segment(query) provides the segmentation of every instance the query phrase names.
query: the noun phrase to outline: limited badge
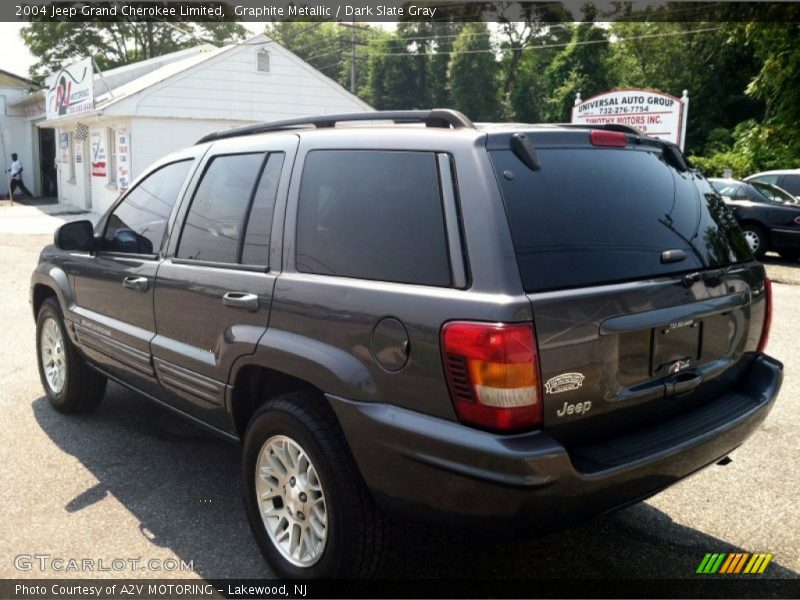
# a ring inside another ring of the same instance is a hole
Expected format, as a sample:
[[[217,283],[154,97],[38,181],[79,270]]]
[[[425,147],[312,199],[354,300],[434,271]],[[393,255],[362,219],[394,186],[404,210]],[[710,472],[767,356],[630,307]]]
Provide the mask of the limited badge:
[[[578,389],[582,386],[585,377],[582,373],[572,372],[570,373],[565,373],[552,378],[545,382],[545,390],[547,394],[555,394]]]

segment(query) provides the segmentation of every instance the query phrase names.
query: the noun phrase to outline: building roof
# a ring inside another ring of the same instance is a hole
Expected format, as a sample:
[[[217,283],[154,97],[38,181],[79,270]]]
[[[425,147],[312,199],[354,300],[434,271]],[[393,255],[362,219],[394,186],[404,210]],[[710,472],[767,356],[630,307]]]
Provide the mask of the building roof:
[[[103,109],[114,103],[118,102],[205,62],[236,46],[227,46],[220,48],[208,44],[188,49],[193,52],[181,51],[165,56],[174,60],[160,61],[153,59],[145,62],[155,61],[151,64],[143,65],[135,63],[99,75],[95,75],[95,109]],[[138,71],[136,78],[127,77],[123,80],[120,75],[128,75]],[[141,65],[139,69],[134,69],[137,65]],[[106,90],[102,93],[97,94],[101,90]],[[114,83],[120,83],[115,88]]]
[[[70,121],[95,114],[100,114],[110,107],[139,94],[152,89],[161,84],[200,68],[205,64],[243,47],[262,44],[267,45],[288,56],[294,64],[303,68],[342,94],[355,100],[367,110],[372,110],[367,104],[334,81],[264,34],[259,34],[243,42],[218,48],[210,44],[205,44],[116,68],[94,75],[94,86],[95,106],[92,111],[62,117],[48,121],[48,125]],[[20,106],[30,103],[33,96],[46,94],[46,90],[40,91],[16,102],[12,106]]]
[[[16,87],[26,89],[37,89],[41,87],[33,81],[29,79],[4,70],[0,69],[0,87]]]

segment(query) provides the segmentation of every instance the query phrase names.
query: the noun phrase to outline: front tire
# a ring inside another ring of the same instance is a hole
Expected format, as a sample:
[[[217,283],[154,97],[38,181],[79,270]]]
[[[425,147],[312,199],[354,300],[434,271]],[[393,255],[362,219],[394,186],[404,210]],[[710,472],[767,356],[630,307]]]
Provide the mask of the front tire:
[[[294,579],[365,578],[374,575],[380,567],[388,536],[388,523],[375,505],[358,470],[333,412],[322,397],[315,393],[295,392],[279,396],[265,404],[252,418],[245,435],[243,450],[243,471],[246,507],[251,528],[262,553],[277,576]]]
[[[51,297],[44,301],[39,311],[37,319],[37,361],[41,382],[50,403],[57,410],[64,413],[76,413],[92,411],[104,397],[107,379],[89,367],[72,344],[66,332],[60,307],[56,299]]]
[[[755,258],[761,261],[768,250],[768,240],[766,232],[763,228],[755,224],[747,224],[741,227],[742,229],[746,240]]]

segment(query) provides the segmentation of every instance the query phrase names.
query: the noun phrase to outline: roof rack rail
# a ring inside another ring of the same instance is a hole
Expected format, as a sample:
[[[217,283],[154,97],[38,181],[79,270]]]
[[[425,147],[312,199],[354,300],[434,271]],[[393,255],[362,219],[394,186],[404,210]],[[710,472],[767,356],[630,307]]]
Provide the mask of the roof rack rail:
[[[424,123],[427,127],[456,128],[476,128],[468,117],[458,111],[447,109],[423,110],[375,111],[367,112],[314,116],[256,124],[219,131],[208,134],[198,140],[196,144],[228,138],[278,131],[312,127],[319,128],[333,128],[337,123],[365,121],[392,121],[396,123]]]

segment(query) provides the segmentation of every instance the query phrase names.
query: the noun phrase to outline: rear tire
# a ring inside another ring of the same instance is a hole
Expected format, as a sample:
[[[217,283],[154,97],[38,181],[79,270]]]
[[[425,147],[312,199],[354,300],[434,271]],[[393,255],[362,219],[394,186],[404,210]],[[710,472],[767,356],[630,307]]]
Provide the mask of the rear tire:
[[[779,253],[781,257],[788,261],[795,261],[800,259],[800,249],[794,249],[790,250],[781,250]]]
[[[64,413],[78,413],[90,411],[96,407],[104,396],[107,381],[105,377],[90,368],[71,342],[66,332],[60,307],[56,299],[51,297],[44,301],[39,311],[37,319],[37,361],[41,382],[50,403],[57,410]]]
[[[251,528],[262,553],[277,576],[291,579],[366,578],[378,573],[388,540],[388,521],[375,505],[354,461],[332,409],[318,393],[294,392],[281,395],[265,404],[252,418],[245,434],[242,463],[247,513]]]
[[[748,224],[741,226],[746,240],[755,258],[761,261],[769,248],[768,240],[766,232],[761,226],[754,224]]]

